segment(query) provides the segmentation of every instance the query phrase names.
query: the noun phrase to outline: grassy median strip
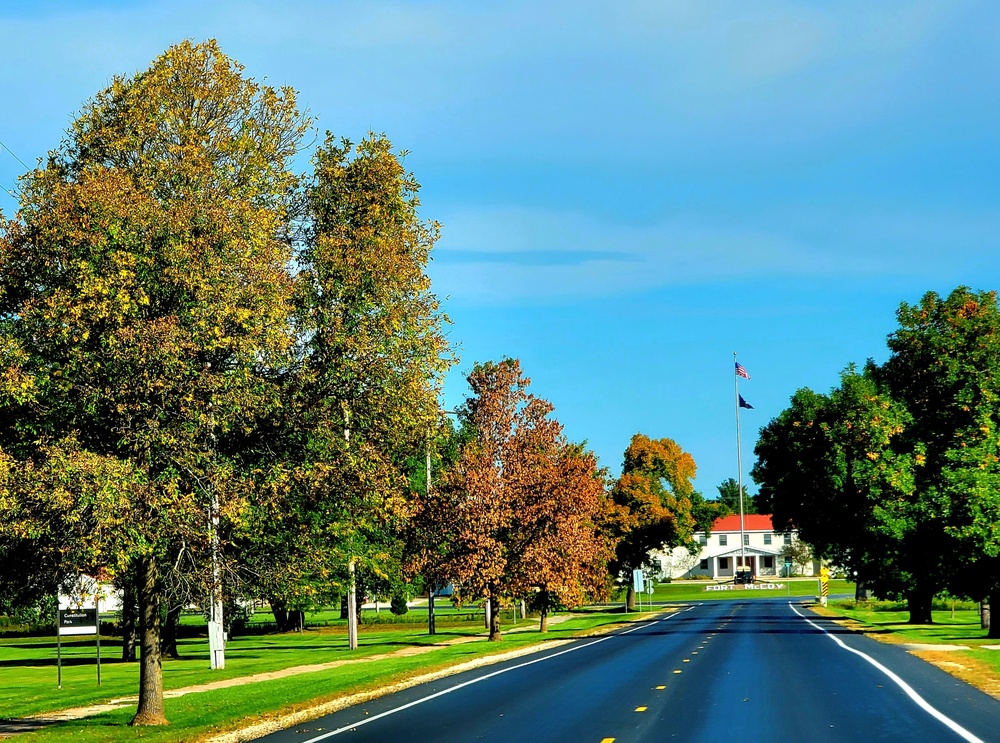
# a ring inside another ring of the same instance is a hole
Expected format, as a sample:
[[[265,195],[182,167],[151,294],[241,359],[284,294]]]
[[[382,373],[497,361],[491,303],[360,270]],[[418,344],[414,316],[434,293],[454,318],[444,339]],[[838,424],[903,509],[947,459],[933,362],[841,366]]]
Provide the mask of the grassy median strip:
[[[211,672],[203,640],[186,641],[181,653],[199,651],[194,656],[164,662],[165,687],[169,690],[287,668],[370,657],[367,662],[350,662],[321,670],[194,693],[165,700],[169,728],[141,730],[142,740],[163,742],[200,740],[274,716],[311,707],[351,692],[364,692],[387,687],[411,677],[486,656],[611,628],[625,618],[620,612],[577,612],[542,635],[536,629],[506,633],[503,643],[487,643],[478,624],[444,630],[431,638],[420,626],[378,627],[361,634],[361,648],[353,654],[346,649],[346,639],[338,629],[240,638],[228,644],[226,670]],[[135,695],[138,668],[136,664],[102,664],[103,687],[96,688],[92,641],[88,653],[80,642],[74,663],[64,669],[64,689],[55,689],[54,642],[36,639],[0,642],[0,667],[7,666],[0,678],[3,717],[20,717]],[[18,739],[28,743],[51,741],[128,741],[140,737],[140,731],[126,726],[134,711],[134,702],[116,709],[22,734]],[[425,653],[418,649],[436,643],[443,645]],[[525,629],[531,624],[523,620],[517,626]],[[418,650],[407,654],[393,651]]]

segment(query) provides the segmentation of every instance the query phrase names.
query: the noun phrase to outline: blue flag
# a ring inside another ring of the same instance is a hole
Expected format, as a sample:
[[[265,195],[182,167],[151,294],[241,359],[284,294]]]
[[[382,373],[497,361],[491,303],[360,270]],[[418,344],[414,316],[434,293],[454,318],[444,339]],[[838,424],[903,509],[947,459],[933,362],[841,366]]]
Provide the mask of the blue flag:
[[[740,394],[739,397],[739,407],[749,409],[754,409],[754,407],[747,402],[745,400]]]

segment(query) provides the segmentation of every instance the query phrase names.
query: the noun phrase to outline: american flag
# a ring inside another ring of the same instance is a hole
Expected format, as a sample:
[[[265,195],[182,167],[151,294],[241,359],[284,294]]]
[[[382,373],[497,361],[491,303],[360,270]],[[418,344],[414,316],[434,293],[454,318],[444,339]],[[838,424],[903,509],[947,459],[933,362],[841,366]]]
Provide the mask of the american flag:
[[[746,369],[739,362],[735,362],[735,371],[736,375],[740,376],[747,379],[750,379],[750,376]]]

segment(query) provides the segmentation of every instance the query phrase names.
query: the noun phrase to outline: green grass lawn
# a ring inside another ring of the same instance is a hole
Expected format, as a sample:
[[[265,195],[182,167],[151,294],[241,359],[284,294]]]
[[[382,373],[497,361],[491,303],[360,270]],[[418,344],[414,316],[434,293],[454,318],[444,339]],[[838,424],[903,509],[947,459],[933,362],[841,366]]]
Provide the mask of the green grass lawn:
[[[504,612],[504,631],[529,625],[533,630],[506,634],[503,643],[473,642],[443,648],[421,655],[381,659],[280,679],[190,695],[166,701],[169,728],[141,731],[144,741],[191,741],[208,733],[239,726],[240,722],[333,698],[345,692],[377,687],[412,675],[477,657],[547,640],[568,637],[623,620],[620,609],[592,608],[571,614],[569,620],[552,626],[546,636],[536,632],[537,620],[521,619],[514,625],[510,612]],[[228,642],[225,670],[210,671],[207,640],[202,636],[179,639],[180,660],[164,659],[164,688],[168,690],[291,667],[381,654],[407,647],[430,644],[457,637],[480,635],[483,630],[481,616],[442,602],[437,608],[438,635],[426,635],[426,608],[413,609],[395,624],[361,624],[359,651],[347,650],[346,623],[333,611],[307,615],[307,621],[329,623],[300,633],[239,635]],[[56,689],[55,639],[43,638],[0,638],[0,717],[17,717],[92,704],[137,693],[138,665],[119,662],[120,644],[117,638],[103,638],[102,686],[97,688],[93,637],[63,642],[63,689]],[[84,741],[125,741],[139,737],[138,731],[126,727],[135,707],[127,708],[31,733],[21,738],[27,743],[70,739]],[[706,582],[679,582],[657,585],[653,603],[815,596],[817,580],[781,580],[785,587],[772,591],[705,591]],[[853,584],[831,580],[831,594],[853,593]],[[202,616],[184,616],[181,623],[189,627],[205,624]],[[395,618],[387,611],[377,615],[382,621]]]
[[[441,627],[433,638],[419,625],[359,627],[359,649],[354,654],[347,650],[346,626],[281,634],[264,634],[236,637],[227,644],[226,669],[215,671],[210,670],[207,638],[180,638],[178,645],[182,659],[164,659],[164,688],[168,690],[216,680],[248,675],[302,665],[323,663],[348,657],[359,657],[389,652],[408,646],[428,644],[461,635],[475,635],[483,630],[477,621],[463,626]],[[0,645],[0,717],[14,717],[87,704],[136,693],[139,665],[120,662],[120,638],[102,638],[102,686],[96,686],[96,649],[93,636],[84,639],[62,638],[63,689],[56,689],[56,638],[3,639]]]
[[[545,636],[535,630],[509,633],[501,643],[488,643],[485,638],[419,655],[381,659],[287,678],[194,694],[165,701],[169,728],[141,730],[143,741],[191,741],[210,732],[239,726],[241,722],[335,697],[345,692],[378,687],[409,676],[484,655],[505,651],[546,640],[564,638],[621,621],[621,612],[575,612],[568,621],[553,625]],[[338,628],[236,638],[227,645],[226,670],[209,670],[207,641],[201,638],[180,641],[182,660],[164,660],[164,685],[167,690],[206,682],[283,668],[372,655],[482,632],[479,622],[467,622],[466,626],[441,629],[432,639],[423,628],[412,625],[361,627],[359,651],[347,651],[346,634]],[[103,686],[96,687],[93,638],[64,644],[63,690],[56,690],[55,642],[47,638],[0,640],[0,717],[13,717],[83,705],[136,693],[138,665],[115,662],[102,663]],[[126,727],[135,707],[127,708],[26,734],[19,739],[29,743],[40,741],[126,741],[140,737],[139,731]],[[101,651],[114,658],[121,648],[111,640],[104,640]],[[538,625],[530,620],[519,620],[518,626]],[[508,620],[505,631],[513,626]]]

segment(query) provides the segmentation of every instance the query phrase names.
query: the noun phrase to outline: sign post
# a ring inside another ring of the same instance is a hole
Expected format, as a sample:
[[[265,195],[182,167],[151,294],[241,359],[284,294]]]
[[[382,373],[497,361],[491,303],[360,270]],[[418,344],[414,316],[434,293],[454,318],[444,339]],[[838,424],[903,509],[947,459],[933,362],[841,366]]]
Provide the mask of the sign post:
[[[645,577],[642,569],[634,569],[632,577],[633,579],[633,589],[639,603],[639,609],[641,612],[641,594],[644,589]],[[626,601],[626,611],[627,609],[627,599]]]
[[[58,609],[57,616],[57,687],[61,689],[61,636],[97,635],[97,683],[101,685],[99,614],[96,606],[92,608],[82,608]]]
[[[827,606],[829,586],[829,569],[825,565],[820,568],[820,599],[819,603],[823,606]]]

